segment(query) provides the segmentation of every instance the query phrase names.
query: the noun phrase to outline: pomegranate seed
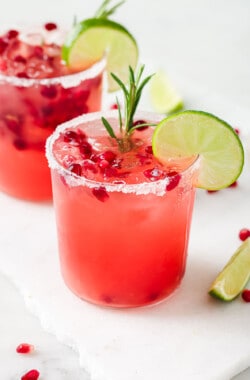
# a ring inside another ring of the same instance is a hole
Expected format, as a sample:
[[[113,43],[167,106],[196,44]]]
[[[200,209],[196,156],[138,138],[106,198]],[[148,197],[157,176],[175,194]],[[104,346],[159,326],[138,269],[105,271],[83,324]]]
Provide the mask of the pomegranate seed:
[[[234,188],[238,186],[238,182],[236,181],[234,182],[228,187],[233,188]]]
[[[98,162],[98,166],[102,169],[107,169],[105,168],[109,167],[110,163],[106,160],[100,160],[102,161]]]
[[[6,36],[9,40],[12,39],[16,38],[19,34],[20,33],[16,30],[9,30],[6,34]]]
[[[249,236],[250,238],[250,230],[246,228],[242,228],[244,229],[241,229],[239,233],[239,237],[241,241],[245,241]]]
[[[38,370],[34,369],[33,369],[29,371],[21,377],[21,380],[37,380],[39,378],[40,374]]]
[[[56,24],[52,22],[49,22],[44,25],[45,29],[49,31],[57,29],[57,25]]]
[[[246,302],[250,302],[250,290],[248,289],[244,289],[241,295],[243,300]]]
[[[83,141],[79,147],[80,152],[84,157],[85,158],[89,158],[91,156],[92,152],[92,148],[91,144],[86,141]]]
[[[118,105],[115,103],[111,105],[110,108],[111,110],[115,110],[118,109]]]
[[[153,154],[152,146],[148,146],[145,148],[145,152],[149,154]]]
[[[44,51],[42,47],[40,46],[34,46],[33,53],[34,56],[38,58],[43,58]]]
[[[83,169],[87,171],[89,170],[90,171],[96,174],[98,171],[98,170],[95,164],[92,162],[88,160],[87,160],[83,162]]]
[[[2,54],[5,50],[7,48],[8,44],[4,39],[0,38],[0,54]]]
[[[151,155],[147,154],[138,153],[137,155],[136,153],[136,157],[139,159],[140,163],[142,166],[151,164],[152,160],[152,159]]]
[[[6,125],[8,129],[17,134],[18,133],[20,132],[21,124],[22,124],[21,119],[21,118],[16,115],[10,114],[8,114],[4,116],[4,120]]]
[[[133,125],[134,127],[141,124],[146,124],[146,121],[142,120],[138,120],[134,122]],[[146,125],[146,126],[141,127],[137,128],[138,131],[142,131],[148,128],[149,126]]]
[[[237,132],[235,133],[239,135],[240,134],[240,130],[238,128],[234,128],[234,131]]]
[[[116,177],[118,176],[118,172],[116,168],[112,167],[108,167],[104,169],[104,173],[103,173],[105,177],[109,178],[112,177]]]
[[[26,63],[26,59],[21,55],[18,55],[14,57],[14,61],[18,63],[22,63],[25,64]]]
[[[156,181],[161,179],[165,177],[166,173],[160,169],[158,168],[151,168],[153,169],[148,169],[143,172],[144,176],[147,178],[151,181]]]
[[[180,179],[181,179],[181,175],[177,173],[178,174],[171,175],[169,178],[169,182],[167,186],[166,185],[166,190],[169,191],[173,190],[179,183]],[[172,174],[171,172],[170,174]]]
[[[98,188],[94,188],[92,191],[93,194],[99,201],[104,202],[108,200],[109,198],[109,196],[105,188],[106,187],[101,186]]]
[[[212,194],[217,192],[220,190],[207,190],[208,195],[209,194]]]
[[[27,73],[25,72],[19,72],[19,74],[18,72],[16,76],[19,78],[27,78],[28,80],[29,77]]]
[[[64,143],[65,142],[77,142],[78,138],[78,136],[76,132],[74,131],[69,131],[71,130],[67,131],[63,134]]]
[[[106,151],[104,152],[99,154],[95,156],[96,161],[100,161],[105,160],[109,162],[110,163],[111,163],[115,160],[116,156],[116,154],[114,152],[110,151]]]
[[[26,343],[21,343],[23,344],[19,344],[16,349],[16,352],[22,354],[26,354],[30,353],[34,351],[34,346],[30,344]]]
[[[23,150],[27,149],[27,144],[24,140],[20,139],[15,139],[17,140],[14,140],[13,144],[17,150]]]
[[[74,173],[79,176],[81,176],[82,172],[82,168],[80,164],[74,163],[70,165],[67,169],[73,173]]]
[[[57,90],[55,86],[43,86],[41,89],[41,95],[44,97],[51,99],[55,98],[57,95]]]

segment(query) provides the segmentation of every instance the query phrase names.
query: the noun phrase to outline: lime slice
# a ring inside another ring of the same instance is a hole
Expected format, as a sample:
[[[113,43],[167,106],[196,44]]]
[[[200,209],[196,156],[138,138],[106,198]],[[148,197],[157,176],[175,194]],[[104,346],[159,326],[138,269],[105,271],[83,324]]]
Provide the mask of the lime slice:
[[[225,301],[231,301],[239,295],[246,285],[250,278],[250,238],[247,238],[241,245],[224,268],[219,274],[215,280],[210,287],[209,294],[215,297]]]
[[[186,158],[191,157],[200,156],[200,168],[197,180],[196,186],[208,190],[218,190],[227,187],[234,182],[239,176],[242,170],[244,162],[244,153],[241,141],[232,127],[222,120],[211,114],[200,111],[187,110],[173,115],[166,118],[158,124],[153,134],[152,146],[154,155],[162,162],[166,164]]]
[[[73,70],[79,70],[86,69],[94,63],[106,56],[107,62],[107,69],[108,73],[115,73],[123,82],[127,82],[128,76],[128,66],[130,66],[134,69],[137,63],[138,57],[138,48],[135,40],[131,34],[121,25],[113,21],[106,19],[100,19],[94,18],[92,19],[87,19],[75,25],[68,36],[62,50],[62,57]],[[108,76],[108,85],[109,91],[114,91],[118,89],[118,85],[109,74]]]
[[[183,108],[183,101],[182,99],[166,74],[162,69],[153,76],[150,82],[149,92],[153,108],[154,108],[156,112],[168,114],[179,111]]]

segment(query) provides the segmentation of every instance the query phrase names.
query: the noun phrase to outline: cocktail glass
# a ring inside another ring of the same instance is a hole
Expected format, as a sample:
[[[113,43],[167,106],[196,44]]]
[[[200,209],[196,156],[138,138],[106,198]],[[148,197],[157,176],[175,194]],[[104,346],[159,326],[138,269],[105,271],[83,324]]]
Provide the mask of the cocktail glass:
[[[12,196],[33,201],[49,200],[52,196],[50,175],[45,156],[45,141],[58,124],[84,113],[101,110],[102,80],[105,64],[104,60],[81,72],[73,73],[63,66],[58,55],[58,46],[51,42],[46,47],[48,54],[43,53],[44,45],[35,46],[39,33],[34,33],[34,41],[27,43],[20,40],[14,29],[5,34],[11,38],[0,38],[0,190]],[[6,48],[5,44],[12,44],[7,58],[7,62],[13,70],[14,75],[6,74]],[[56,59],[55,67],[49,63]]]
[[[158,163],[152,154],[151,146],[152,128],[142,128],[134,133],[134,149],[126,153],[120,153],[113,141],[109,138],[100,118],[105,116],[115,130],[118,126],[117,110],[103,114],[95,113],[77,118],[61,125],[47,141],[47,158],[51,169],[53,194],[56,218],[61,269],[66,285],[80,298],[99,305],[115,307],[135,307],[157,303],[171,294],[179,285],[185,272],[190,226],[195,194],[194,184],[199,166],[199,158],[193,159],[186,169],[177,173],[173,163],[167,168]],[[137,113],[136,118],[151,123],[160,121],[159,116],[152,113]]]

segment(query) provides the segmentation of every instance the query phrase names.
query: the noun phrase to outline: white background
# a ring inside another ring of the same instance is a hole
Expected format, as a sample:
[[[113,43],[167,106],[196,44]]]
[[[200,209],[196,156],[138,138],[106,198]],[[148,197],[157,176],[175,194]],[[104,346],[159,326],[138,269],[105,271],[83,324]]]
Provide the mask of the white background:
[[[184,97],[199,89],[203,92],[227,101],[234,107],[249,108],[250,98],[250,0],[178,0],[174,1],[160,0],[128,0],[117,13],[115,19],[125,25],[137,39],[140,48],[141,58],[146,64],[148,62],[156,67],[164,67]],[[4,380],[12,380],[7,369],[20,366],[20,359],[16,357],[11,347],[19,343],[19,339],[25,336],[32,341],[39,341],[41,353],[32,358],[35,367],[42,362],[50,373],[55,371],[55,380],[84,380],[90,378],[79,369],[76,355],[56,342],[55,338],[43,332],[37,320],[28,313],[17,291],[5,277],[0,277],[0,363],[0,377]],[[39,22],[55,21],[69,27],[75,15],[79,19],[91,16],[99,4],[98,0],[45,0],[41,1],[21,0],[11,0],[5,1],[1,0],[0,25],[28,22],[32,24]],[[249,372],[238,379],[249,379]],[[23,330],[20,334],[20,325]]]

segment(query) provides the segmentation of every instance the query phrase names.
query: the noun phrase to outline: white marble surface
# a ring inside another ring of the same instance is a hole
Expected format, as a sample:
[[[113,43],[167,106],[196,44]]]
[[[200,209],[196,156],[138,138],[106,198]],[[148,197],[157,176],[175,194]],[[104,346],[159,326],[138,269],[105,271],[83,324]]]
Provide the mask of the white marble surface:
[[[249,42],[250,28],[249,18],[250,14],[250,3],[246,0],[214,0],[194,1],[178,0],[174,2],[162,0],[153,1],[141,0],[128,0],[117,15],[117,20],[122,21],[137,36],[145,63],[150,62],[153,67],[164,67],[178,86],[189,106],[193,108],[201,107],[208,110],[212,104],[213,111],[224,117],[229,116],[236,124],[239,119],[239,124],[248,120],[246,116],[250,102],[250,46]],[[33,367],[40,369],[42,374],[41,380],[90,380],[91,376],[79,367],[77,354],[58,342],[55,337],[45,332],[37,319],[28,312],[18,291],[7,278],[0,275],[0,364],[0,378],[4,380],[19,379],[22,373]],[[58,0],[38,2],[9,0],[0,14],[0,22],[4,23],[25,20],[28,8],[34,22],[41,20],[58,20],[69,25],[75,13],[80,18],[85,12],[88,17],[100,2],[96,0],[88,1],[77,0],[65,3]],[[15,347],[22,341],[29,341],[35,345],[37,349],[33,356],[25,357],[15,354]],[[2,230],[1,242],[8,242],[9,236],[15,235],[15,225],[13,220],[13,231]],[[243,374],[238,376],[236,380],[245,380],[250,378],[250,369]],[[3,243],[0,248],[2,253],[6,247]],[[8,217],[2,214],[1,218]]]

